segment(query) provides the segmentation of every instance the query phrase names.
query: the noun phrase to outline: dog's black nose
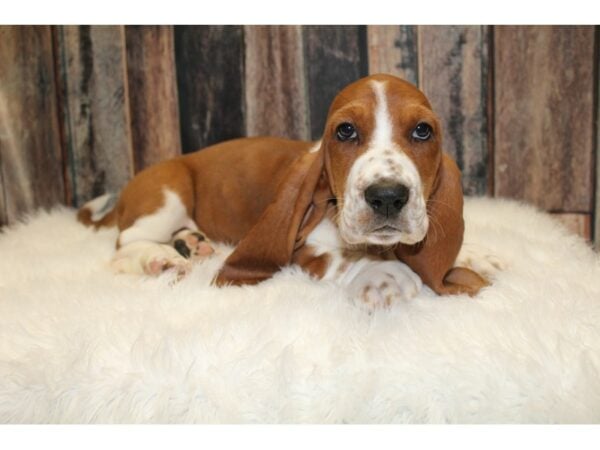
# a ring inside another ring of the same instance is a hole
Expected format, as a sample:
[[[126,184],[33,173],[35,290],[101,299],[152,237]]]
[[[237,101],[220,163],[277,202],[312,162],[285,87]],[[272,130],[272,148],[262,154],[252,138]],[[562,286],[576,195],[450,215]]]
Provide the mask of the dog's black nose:
[[[366,201],[376,214],[382,215],[388,217],[394,217],[399,213],[408,201],[409,197],[409,189],[405,186],[401,184],[390,184],[383,183],[369,186],[364,192],[365,198]]]

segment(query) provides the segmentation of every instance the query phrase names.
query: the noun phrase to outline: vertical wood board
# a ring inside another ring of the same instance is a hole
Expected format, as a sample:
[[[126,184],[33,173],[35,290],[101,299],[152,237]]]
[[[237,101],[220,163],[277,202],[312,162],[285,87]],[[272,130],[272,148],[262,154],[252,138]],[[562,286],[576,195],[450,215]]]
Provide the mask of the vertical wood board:
[[[118,192],[133,175],[133,160],[131,136],[129,125],[129,106],[126,87],[125,50],[124,29],[119,26],[57,26],[55,30],[57,46],[56,56],[62,100],[63,130],[68,168],[66,172],[70,200],[73,205],[78,206],[90,199],[107,192]]]
[[[595,90],[594,95],[594,107],[595,119],[594,123],[595,143],[595,203],[593,206],[593,234],[594,246],[597,251],[600,251],[600,26],[594,26],[594,65],[595,73],[594,86]]]
[[[386,73],[398,76],[416,85],[418,84],[418,67],[419,63],[417,26],[409,25],[394,26],[386,25],[367,25],[369,74]]]
[[[130,122],[136,171],[158,162],[181,154],[181,146],[174,45],[173,26],[125,26],[127,70],[130,111]]]
[[[175,41],[182,150],[186,153],[226,140],[245,136],[243,80],[244,53],[243,42],[243,26],[175,26]]]
[[[311,137],[318,140],[322,134],[329,107],[336,94],[347,85],[368,74],[367,42],[366,27],[362,26],[304,26],[304,37],[306,74],[308,86]]]
[[[245,40],[245,81],[246,127],[248,136],[270,135],[294,139],[310,139],[304,70],[302,33],[300,26],[246,26],[244,30]]]
[[[495,195],[525,199],[545,209],[569,212],[591,212],[593,193],[593,154],[594,30],[591,26],[497,26],[495,30],[495,130],[494,157]]]
[[[65,199],[61,145],[59,130],[51,30],[49,26],[2,26],[0,30],[0,154],[6,213],[6,217],[9,222],[16,220],[21,214],[39,207],[49,207]]]

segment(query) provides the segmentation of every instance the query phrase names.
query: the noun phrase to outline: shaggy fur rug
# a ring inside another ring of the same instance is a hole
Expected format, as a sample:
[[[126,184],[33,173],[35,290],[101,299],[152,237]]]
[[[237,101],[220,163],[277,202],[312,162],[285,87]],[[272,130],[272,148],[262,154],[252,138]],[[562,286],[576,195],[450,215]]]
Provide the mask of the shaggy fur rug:
[[[114,250],[115,229],[92,231],[76,223],[73,210],[57,209],[50,213],[41,212],[0,234],[0,423],[185,423],[259,423],[524,422],[600,422],[600,260],[587,245],[545,214],[514,202],[473,198],[466,203],[466,249],[485,248],[509,265],[474,299],[459,296],[439,298],[426,289],[416,299],[370,313],[353,304],[335,284],[314,281],[294,267],[286,269],[273,279],[254,287],[215,289],[208,284],[229,249],[221,246],[219,255],[196,267],[189,277],[176,284],[169,273],[156,279],[112,274],[106,266]]]

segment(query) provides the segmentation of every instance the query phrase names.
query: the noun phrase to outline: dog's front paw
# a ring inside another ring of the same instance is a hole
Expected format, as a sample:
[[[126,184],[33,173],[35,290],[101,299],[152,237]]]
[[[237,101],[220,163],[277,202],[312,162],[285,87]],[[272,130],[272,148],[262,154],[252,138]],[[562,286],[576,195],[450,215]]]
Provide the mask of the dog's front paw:
[[[456,266],[460,266],[468,268],[474,271],[488,280],[494,277],[498,272],[506,270],[508,267],[508,263],[495,255],[489,250],[481,246],[467,243],[462,246],[456,261]]]
[[[181,280],[189,273],[192,267],[190,262],[178,256],[156,256],[144,262],[143,267],[144,273],[151,276],[156,276],[160,275],[164,272],[171,271],[176,274],[176,280]]]
[[[347,287],[348,292],[354,299],[359,301],[365,306],[370,309],[389,308],[393,303],[408,300],[416,296],[420,291],[422,287],[422,282],[419,276],[414,273],[408,266],[398,261],[370,261],[364,266],[352,280]]]
[[[140,274],[152,276],[158,276],[167,271],[174,272],[178,281],[182,278],[191,270],[191,263],[177,252],[174,248],[168,245],[145,241],[140,241],[131,243],[119,249],[114,256],[111,262],[112,269],[119,273]]]

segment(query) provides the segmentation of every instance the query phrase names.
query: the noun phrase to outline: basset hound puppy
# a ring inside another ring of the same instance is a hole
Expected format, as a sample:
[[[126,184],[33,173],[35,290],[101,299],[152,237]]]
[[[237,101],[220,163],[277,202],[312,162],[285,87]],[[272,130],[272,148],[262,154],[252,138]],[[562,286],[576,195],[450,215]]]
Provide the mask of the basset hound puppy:
[[[135,176],[123,190],[116,202],[105,195],[88,203],[78,212],[79,221],[89,225],[117,225],[120,232],[112,265],[119,271],[158,274],[169,268],[185,273],[193,259],[210,255],[213,248],[208,240],[238,244],[214,280],[217,285],[258,283],[269,278],[284,266],[296,263],[317,278],[339,281],[352,296],[360,298],[370,305],[385,306],[398,299],[416,296],[423,282],[438,294],[477,293],[488,282],[471,269],[454,266],[463,238],[463,199],[459,170],[450,157],[442,151],[442,135],[439,121],[424,94],[410,83],[389,75],[372,75],[349,85],[338,94],[331,105],[321,141],[305,142],[266,137],[244,138],[225,142],[151,166]]]

